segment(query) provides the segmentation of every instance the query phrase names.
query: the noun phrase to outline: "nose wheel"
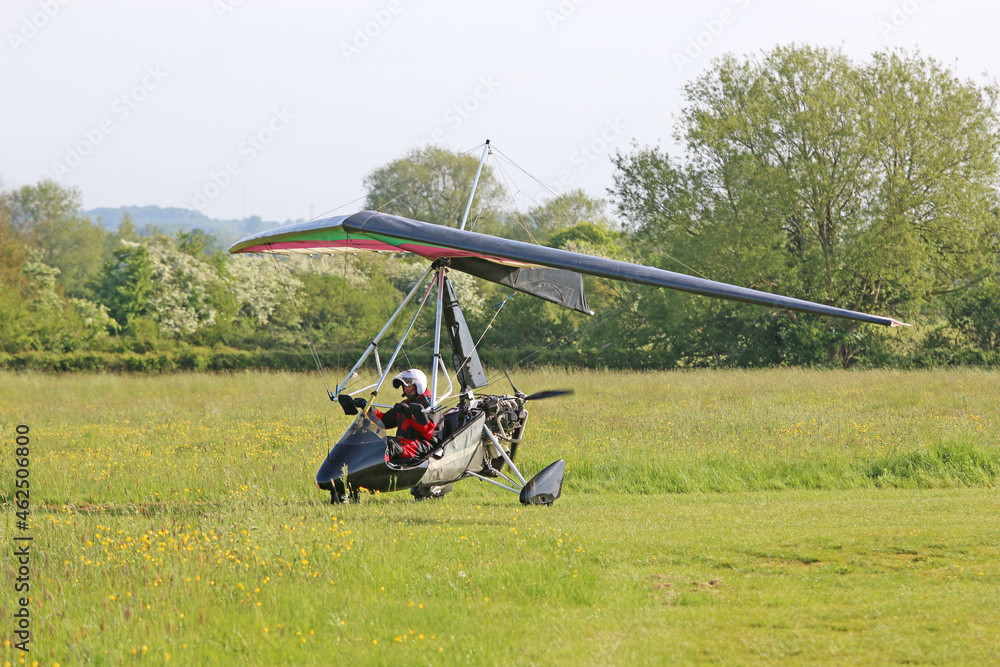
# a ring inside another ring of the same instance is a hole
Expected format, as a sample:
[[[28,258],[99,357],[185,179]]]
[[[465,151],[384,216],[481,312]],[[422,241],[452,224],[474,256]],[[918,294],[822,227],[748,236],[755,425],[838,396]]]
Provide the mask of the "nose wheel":
[[[331,504],[336,505],[349,503],[356,504],[360,502],[360,491],[353,488],[346,489],[341,481],[338,480],[334,482],[333,487],[330,492],[331,496]]]

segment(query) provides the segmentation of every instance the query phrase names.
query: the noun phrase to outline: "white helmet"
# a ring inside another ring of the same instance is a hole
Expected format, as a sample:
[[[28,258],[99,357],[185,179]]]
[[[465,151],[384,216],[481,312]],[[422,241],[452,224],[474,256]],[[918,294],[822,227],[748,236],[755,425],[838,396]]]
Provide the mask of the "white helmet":
[[[392,383],[393,387],[397,388],[401,388],[405,385],[416,384],[417,395],[423,395],[427,388],[427,379],[425,374],[421,371],[417,369],[409,369],[400,373],[393,378]]]

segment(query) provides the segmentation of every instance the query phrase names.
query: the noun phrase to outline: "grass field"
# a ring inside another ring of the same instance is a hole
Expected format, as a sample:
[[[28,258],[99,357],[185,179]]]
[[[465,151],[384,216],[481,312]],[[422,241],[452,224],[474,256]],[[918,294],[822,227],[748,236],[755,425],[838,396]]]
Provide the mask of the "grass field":
[[[525,391],[575,386],[577,395],[533,404],[520,461],[527,474],[560,457],[568,462],[563,497],[552,507],[521,507],[514,495],[474,481],[461,482],[445,500],[416,503],[407,493],[367,496],[359,506],[330,506],[311,480],[327,449],[347,424],[315,376],[274,374],[138,376],[0,375],[0,436],[4,440],[3,524],[8,554],[14,538],[14,425],[31,427],[32,652],[0,647],[0,662],[32,664],[161,664],[165,663],[344,664],[653,664],[669,662],[996,663],[1000,658],[1000,497],[1000,374],[969,371],[910,373],[776,370],[647,374],[543,371],[518,375]],[[8,559],[0,601],[0,638],[13,642],[15,564]]]

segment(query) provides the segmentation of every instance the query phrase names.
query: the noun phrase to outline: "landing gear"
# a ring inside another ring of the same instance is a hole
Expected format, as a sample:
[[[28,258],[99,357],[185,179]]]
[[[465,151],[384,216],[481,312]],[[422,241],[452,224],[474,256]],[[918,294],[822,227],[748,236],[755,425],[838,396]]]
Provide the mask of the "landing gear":
[[[451,483],[446,485],[424,486],[416,486],[411,488],[411,494],[416,500],[420,501],[430,499],[439,499],[452,490],[453,486]]]
[[[330,491],[331,497],[331,504],[335,505],[348,503],[356,504],[360,502],[360,490],[352,488],[345,489],[343,484],[339,479],[333,483],[333,487]]]

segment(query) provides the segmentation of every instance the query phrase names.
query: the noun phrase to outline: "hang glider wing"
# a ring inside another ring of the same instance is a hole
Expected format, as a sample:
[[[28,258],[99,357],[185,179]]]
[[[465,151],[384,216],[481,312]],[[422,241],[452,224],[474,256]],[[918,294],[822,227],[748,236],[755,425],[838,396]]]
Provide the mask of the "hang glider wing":
[[[560,303],[555,297],[561,292],[573,292],[566,286],[565,273],[584,274],[772,307],[855,320],[888,326],[908,326],[892,318],[878,316],[740,287],[656,268],[530,244],[369,211],[323,219],[269,230],[239,241],[230,248],[231,253],[266,252],[284,254],[313,254],[362,251],[409,252],[430,259],[451,258],[454,268],[521,290],[515,283],[544,285],[535,295]],[[569,296],[563,305],[587,312],[581,284],[579,292],[583,305],[571,305],[575,297]],[[517,269],[556,269],[557,273],[532,275],[527,272],[522,276]]]

